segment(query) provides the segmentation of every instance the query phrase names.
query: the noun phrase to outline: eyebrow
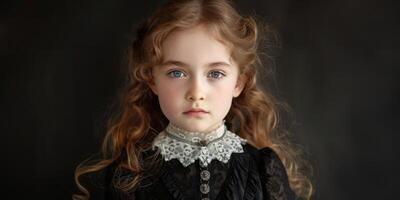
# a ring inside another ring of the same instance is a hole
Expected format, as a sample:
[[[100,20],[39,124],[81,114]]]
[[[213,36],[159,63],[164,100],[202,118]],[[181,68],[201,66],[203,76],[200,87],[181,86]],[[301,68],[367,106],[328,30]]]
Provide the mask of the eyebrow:
[[[164,62],[161,65],[162,68],[167,66],[170,65],[174,65],[176,66],[188,68],[190,65],[186,63],[180,61],[172,60],[168,60]],[[231,67],[231,65],[227,63],[222,61],[217,61],[219,62],[215,62],[209,63],[206,65],[209,67],[213,67],[222,66]]]

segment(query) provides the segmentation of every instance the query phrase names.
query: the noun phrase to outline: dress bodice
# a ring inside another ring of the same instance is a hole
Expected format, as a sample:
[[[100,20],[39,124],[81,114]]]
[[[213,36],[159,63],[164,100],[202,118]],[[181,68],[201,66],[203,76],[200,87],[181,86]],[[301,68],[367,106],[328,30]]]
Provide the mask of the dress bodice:
[[[277,154],[272,149],[267,147],[259,150],[249,144],[243,146],[244,153],[233,153],[231,158],[227,164],[214,159],[210,164],[208,168],[211,174],[209,182],[210,188],[210,200],[290,200],[295,199],[295,195],[289,186],[287,174],[285,169]],[[124,193],[112,186],[113,169],[109,168],[106,173],[105,179],[104,189],[99,192],[95,192],[96,199],[114,199],[137,200],[187,200],[200,199],[199,182],[199,167],[198,160],[185,168],[176,158],[169,161],[160,160],[160,166],[151,171],[135,190],[129,193]],[[158,153],[155,151],[151,150],[148,154]],[[120,177],[130,177],[126,174]]]

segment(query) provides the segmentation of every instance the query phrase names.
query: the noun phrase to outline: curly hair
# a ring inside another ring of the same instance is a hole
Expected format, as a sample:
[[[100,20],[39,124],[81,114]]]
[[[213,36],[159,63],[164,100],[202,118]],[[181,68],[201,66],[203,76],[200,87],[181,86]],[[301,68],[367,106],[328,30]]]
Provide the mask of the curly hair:
[[[269,36],[271,32],[267,25],[262,26],[256,22],[254,17],[240,15],[228,0],[174,0],[168,2],[159,8],[139,27],[135,38],[127,50],[128,72],[126,84],[120,92],[119,107],[109,119],[107,123],[107,131],[103,141],[101,150],[102,158],[90,164],[87,159],[77,166],[75,173],[75,181],[82,194],[74,194],[72,199],[86,199],[90,198],[90,192],[81,184],[79,179],[82,175],[100,171],[114,163],[118,163],[117,169],[127,170],[134,175],[132,179],[126,180],[113,180],[114,186],[122,191],[127,192],[135,188],[141,180],[147,167],[144,163],[142,153],[151,146],[152,141],[158,133],[165,129],[168,123],[160,108],[157,97],[151,90],[148,84],[153,80],[151,72],[152,66],[159,64],[162,60],[161,46],[163,42],[170,33],[179,29],[185,29],[194,27],[198,25],[205,25],[213,36],[231,49],[231,55],[240,67],[240,76],[245,78],[246,82],[243,90],[239,97],[233,99],[231,108],[225,119],[232,131],[244,138],[251,144],[257,148],[270,147],[276,152],[286,168],[291,188],[297,196],[309,200],[314,192],[311,176],[312,166],[303,158],[301,149],[290,142],[287,132],[280,128],[280,104],[274,96],[257,86],[257,77],[260,71],[272,66],[262,65],[260,57],[261,53],[260,48],[261,39]]]

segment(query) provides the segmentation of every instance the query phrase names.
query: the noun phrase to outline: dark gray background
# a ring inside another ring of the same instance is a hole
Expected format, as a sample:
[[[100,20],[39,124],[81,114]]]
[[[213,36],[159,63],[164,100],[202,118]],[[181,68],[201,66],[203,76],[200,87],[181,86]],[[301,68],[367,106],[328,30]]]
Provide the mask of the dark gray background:
[[[237,1],[238,8],[248,13],[255,13],[279,31],[282,47],[276,55],[276,96],[292,105],[294,122],[290,129],[297,142],[304,146],[315,166],[317,192],[313,199],[333,200],[342,199],[395,199],[399,193],[397,189],[399,159],[394,155],[398,152],[399,92],[399,39],[400,31],[398,6],[392,1],[350,0],[258,1]],[[74,169],[79,162],[98,150],[103,132],[103,120],[108,107],[112,103],[121,82],[121,61],[123,52],[131,35],[132,27],[149,15],[160,2],[110,1],[38,1],[26,0],[0,2],[1,110],[0,126],[2,135],[1,144],[1,199],[70,199],[73,184],[72,180]]]

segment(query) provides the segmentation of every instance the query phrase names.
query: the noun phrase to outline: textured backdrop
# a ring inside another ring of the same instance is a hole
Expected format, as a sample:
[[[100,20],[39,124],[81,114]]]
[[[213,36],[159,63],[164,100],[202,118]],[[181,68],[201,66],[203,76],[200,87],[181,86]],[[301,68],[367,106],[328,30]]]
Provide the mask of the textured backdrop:
[[[247,13],[255,13],[280,33],[281,48],[275,52],[276,81],[266,81],[279,98],[291,105],[294,121],[289,126],[295,140],[304,147],[315,167],[316,192],[314,199],[333,200],[342,199],[395,199],[400,193],[396,189],[398,177],[399,159],[395,157],[398,151],[399,132],[400,46],[399,6],[393,1],[350,0],[259,1],[237,1],[237,7]],[[70,199],[73,185],[73,172],[77,164],[99,149],[101,138],[104,133],[103,120],[109,106],[113,101],[122,79],[121,58],[130,38],[132,28],[149,15],[160,2],[152,0],[142,4],[135,1],[71,1],[67,0],[49,1],[24,0],[0,2],[0,34],[1,116],[0,125],[2,136],[0,148],[3,156],[1,163],[2,199]]]

